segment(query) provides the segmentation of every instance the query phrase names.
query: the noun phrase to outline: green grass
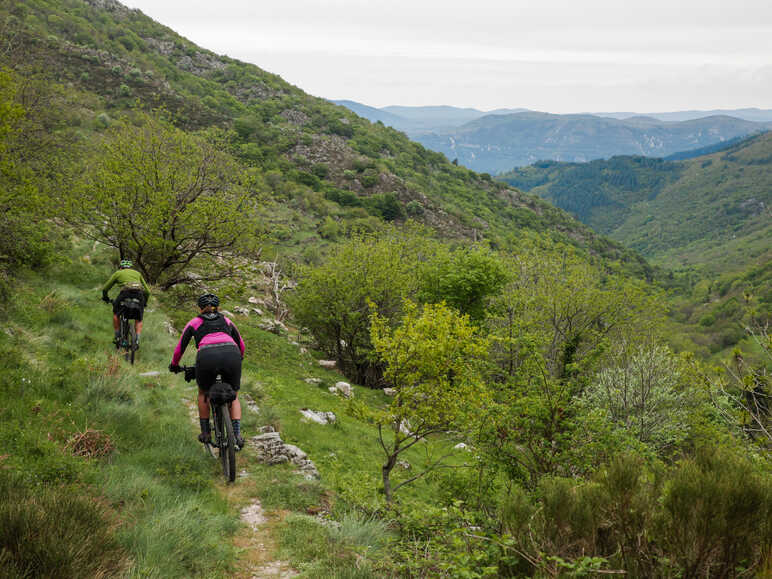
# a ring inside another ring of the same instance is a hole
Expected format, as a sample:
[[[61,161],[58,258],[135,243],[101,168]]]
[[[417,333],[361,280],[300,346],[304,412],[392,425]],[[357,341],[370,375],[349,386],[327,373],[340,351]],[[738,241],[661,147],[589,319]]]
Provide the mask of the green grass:
[[[45,576],[52,564],[62,568],[61,576],[80,576],[78,569],[106,569],[108,574],[138,577],[226,576],[233,573],[238,553],[230,539],[239,528],[238,509],[258,497],[266,510],[291,514],[279,527],[280,553],[308,577],[371,577],[390,549],[379,470],[383,459],[375,428],[349,415],[347,400],[329,393],[328,388],[344,376],[319,367],[316,352],[301,353],[292,336],[278,336],[258,329],[256,318],[235,317],[247,345],[242,391],[252,396],[260,408],[259,415],[245,409],[241,428],[247,438],[266,422],[278,426],[284,441],[306,450],[321,474],[321,481],[306,481],[292,465],[264,466],[246,453],[239,455],[239,468],[249,473],[224,494],[218,463],[205,455],[195,437],[197,427],[188,408],[195,401],[196,387],[165,371],[176,339],[163,326],[168,314],[179,328],[195,310],[153,299],[147,310],[141,348],[135,367],[116,357],[111,345],[110,309],[99,302],[99,286],[110,273],[107,251],[76,242],[76,254],[90,256],[57,266],[44,274],[27,273],[16,280],[4,332],[0,332],[0,395],[0,436],[5,442],[0,455],[0,473],[17,482],[0,484],[5,505],[26,505],[25,509],[3,508],[9,528],[45,526],[45,531],[23,535],[25,550],[19,550],[9,535],[3,537],[3,566],[22,576],[31,552],[44,551],[42,540],[55,536],[61,548],[32,573]],[[74,435],[93,430],[111,446],[106,456],[78,457],[68,450]],[[397,497],[412,504],[432,504],[440,493],[437,481],[430,476],[400,490]],[[449,440],[418,444],[404,456],[414,470],[394,473],[395,484],[425,463],[426,453],[448,448]],[[300,408],[333,411],[338,424],[326,426],[301,421]],[[390,400],[381,392],[355,386],[355,396],[375,406]],[[323,526],[304,513],[321,511],[338,523]],[[34,518],[44,511],[61,512],[55,520]],[[105,546],[97,557],[91,549],[91,538]],[[184,360],[192,364],[195,350],[191,346]],[[323,380],[318,386],[304,382],[309,376]]]

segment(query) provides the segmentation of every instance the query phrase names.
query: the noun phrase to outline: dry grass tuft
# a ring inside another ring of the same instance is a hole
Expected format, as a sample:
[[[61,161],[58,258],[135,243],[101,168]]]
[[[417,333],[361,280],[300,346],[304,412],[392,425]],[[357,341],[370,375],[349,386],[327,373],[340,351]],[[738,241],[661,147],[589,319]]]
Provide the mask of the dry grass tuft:
[[[65,448],[74,455],[90,458],[97,458],[110,454],[114,448],[110,437],[102,431],[90,429],[73,434],[66,442]]]

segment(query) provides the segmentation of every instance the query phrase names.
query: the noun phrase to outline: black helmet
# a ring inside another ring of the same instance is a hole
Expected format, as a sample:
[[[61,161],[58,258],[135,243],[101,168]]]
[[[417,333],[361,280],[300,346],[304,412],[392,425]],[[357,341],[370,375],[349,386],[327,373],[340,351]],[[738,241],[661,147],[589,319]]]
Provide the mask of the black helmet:
[[[200,309],[204,309],[207,306],[211,306],[215,307],[215,308],[219,306],[219,298],[215,295],[211,293],[207,293],[202,295],[198,299],[198,305]]]

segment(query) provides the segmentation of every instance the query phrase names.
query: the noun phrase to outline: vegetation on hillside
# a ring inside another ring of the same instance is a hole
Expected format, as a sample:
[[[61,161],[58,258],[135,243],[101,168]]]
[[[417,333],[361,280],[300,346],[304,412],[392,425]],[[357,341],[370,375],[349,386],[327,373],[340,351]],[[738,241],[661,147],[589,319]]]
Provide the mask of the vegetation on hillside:
[[[707,352],[715,353],[734,346],[747,334],[746,329],[751,322],[766,323],[772,313],[770,265],[770,234],[769,207],[772,202],[769,166],[772,161],[772,133],[766,133],[736,143],[715,153],[677,162],[639,157],[621,157],[581,164],[546,162],[515,170],[502,176],[508,183],[533,192],[569,211],[597,230],[639,251],[654,262],[672,269],[666,284],[675,289],[677,295],[673,305],[674,319],[683,324],[682,331]]]
[[[755,350],[734,353],[728,374],[687,353],[672,350],[663,292],[648,281],[654,271],[641,259],[578,224],[560,209],[448,162],[394,132],[311,97],[252,66],[208,53],[113,0],[35,0],[0,7],[3,36],[0,78],[0,221],[7,230],[0,255],[6,304],[0,336],[0,433],[7,444],[0,458],[0,575],[253,576],[254,537],[238,520],[238,511],[258,498],[271,515],[265,533],[295,568],[309,577],[466,577],[579,576],[623,572],[630,576],[737,577],[772,573],[772,474],[769,401],[772,345],[755,295],[731,306],[746,319]],[[191,389],[165,372],[175,331],[191,317],[196,293],[215,290],[233,315],[247,344],[242,395],[251,395],[259,410],[244,413],[245,434],[269,424],[313,457],[322,480],[307,480],[289,465],[266,466],[248,449],[238,456],[245,475],[227,489],[215,484],[216,465],[200,449],[186,401],[193,407]],[[132,257],[155,283],[137,368],[109,355],[109,311],[98,303],[98,288],[119,256]],[[301,409],[334,410],[336,426],[303,423]],[[342,374],[355,381],[353,402],[329,393]],[[320,368],[320,356],[336,358],[337,371]]]

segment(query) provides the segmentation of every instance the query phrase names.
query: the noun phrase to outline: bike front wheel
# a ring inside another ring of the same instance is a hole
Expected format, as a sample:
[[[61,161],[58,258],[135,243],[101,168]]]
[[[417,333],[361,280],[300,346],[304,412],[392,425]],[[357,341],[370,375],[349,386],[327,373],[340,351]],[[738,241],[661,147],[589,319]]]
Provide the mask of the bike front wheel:
[[[216,411],[216,423],[219,455],[225,479],[229,482],[234,482],[236,477],[236,442],[229,410],[227,404],[219,405]]]

